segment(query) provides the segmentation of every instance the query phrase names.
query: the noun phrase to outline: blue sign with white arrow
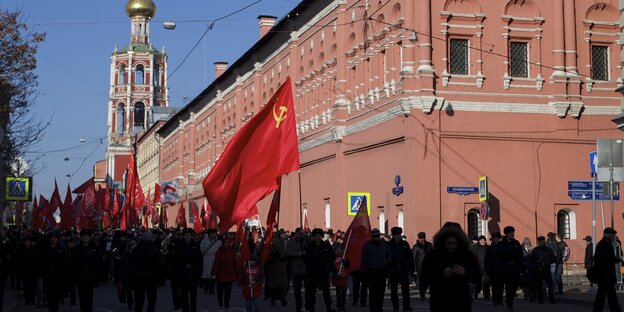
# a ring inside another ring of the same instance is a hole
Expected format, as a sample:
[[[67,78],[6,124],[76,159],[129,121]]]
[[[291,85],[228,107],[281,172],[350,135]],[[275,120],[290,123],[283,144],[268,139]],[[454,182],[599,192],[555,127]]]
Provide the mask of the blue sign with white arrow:
[[[592,181],[568,181],[568,190],[573,190],[573,191],[577,190],[590,191],[592,190]],[[604,189],[604,183],[602,182],[596,182],[596,188],[595,186],[596,191],[603,191]]]
[[[589,191],[568,191],[568,195],[572,200],[587,201],[591,201],[592,199],[592,192],[591,190]],[[611,200],[611,197],[603,194],[604,193],[596,191],[596,200],[599,201],[606,201]],[[619,200],[620,198],[619,194],[614,196],[613,195],[613,200]]]
[[[592,177],[596,176],[598,167],[598,162],[597,151],[594,151],[589,153],[589,157],[590,167],[591,177]]]

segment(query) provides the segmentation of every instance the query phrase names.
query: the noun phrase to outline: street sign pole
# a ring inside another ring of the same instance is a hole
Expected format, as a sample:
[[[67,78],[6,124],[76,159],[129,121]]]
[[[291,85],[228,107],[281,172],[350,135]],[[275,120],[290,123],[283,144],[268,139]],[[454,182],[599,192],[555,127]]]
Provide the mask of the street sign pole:
[[[596,231],[596,182],[597,178],[595,174],[594,174],[592,178],[592,248],[593,252],[595,252],[597,236]]]
[[[613,162],[612,157],[613,153],[611,153],[611,160],[609,168],[610,172],[610,182],[609,180],[611,190],[610,191],[611,212],[611,228],[614,228],[614,207],[613,192],[614,194],[613,187],[613,181],[614,183],[613,176]]]

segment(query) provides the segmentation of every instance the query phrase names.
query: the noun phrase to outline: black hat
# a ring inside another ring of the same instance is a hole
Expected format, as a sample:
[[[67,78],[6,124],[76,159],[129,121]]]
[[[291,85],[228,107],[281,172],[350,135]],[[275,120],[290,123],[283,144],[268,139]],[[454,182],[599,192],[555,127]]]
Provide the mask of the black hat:
[[[50,238],[54,237],[59,238],[59,233],[56,231],[51,231],[53,232],[49,232],[48,235]]]
[[[379,230],[379,229],[376,228],[371,231],[371,236],[374,237],[379,237],[381,234]]]
[[[312,236],[320,235],[322,236],[324,235],[324,231],[323,230],[319,228],[315,228],[314,230],[313,228],[312,234],[311,232]]]
[[[617,231],[610,227],[608,227],[604,229],[603,233],[607,234],[611,234],[613,235],[617,234]]]
[[[543,236],[539,236],[538,238],[537,236],[537,241],[544,241],[547,239]]]
[[[193,234],[195,233],[193,229],[191,228],[184,228],[182,231],[182,233],[183,235],[188,233]]]
[[[393,227],[391,230],[391,234],[394,235],[401,235],[403,231],[401,227]]]
[[[329,235],[333,235],[334,234],[333,229],[329,228],[330,229],[327,229],[326,233]]]
[[[584,239],[585,241],[590,242],[592,241],[592,237],[590,236],[586,236]]]
[[[487,239],[486,236],[482,235],[481,234],[478,238],[478,240],[486,240]]]
[[[504,233],[505,235],[510,233],[514,233],[515,232],[515,228],[512,226],[506,226],[504,229]]]
[[[92,234],[92,232],[90,230],[86,229],[82,229],[80,232],[80,236],[87,235],[91,236]]]
[[[495,232],[491,234],[491,239],[495,238],[499,238],[500,240],[501,236],[500,232]]]
[[[424,232],[419,232],[417,235],[418,238],[421,239],[425,239],[426,237],[426,233]]]
[[[217,229],[215,228],[208,228],[206,232],[210,234],[211,233],[217,233]]]
[[[471,240],[475,241],[479,240],[479,239],[478,235],[473,235],[471,238]]]

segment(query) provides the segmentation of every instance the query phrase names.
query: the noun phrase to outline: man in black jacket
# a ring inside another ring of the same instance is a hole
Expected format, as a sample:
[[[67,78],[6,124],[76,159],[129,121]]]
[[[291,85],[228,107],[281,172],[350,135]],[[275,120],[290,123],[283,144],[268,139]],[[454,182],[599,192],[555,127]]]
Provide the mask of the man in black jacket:
[[[590,236],[586,236],[584,240],[586,241],[585,255],[584,258],[584,267],[586,271],[592,266],[593,258],[593,250],[592,237]],[[590,290],[593,289],[594,284],[590,280]]]
[[[419,232],[417,236],[418,238],[416,244],[412,247],[412,251],[413,255],[417,281],[420,297],[421,300],[425,300],[425,296],[428,286],[425,281],[421,278],[423,274],[422,269],[422,264],[426,253],[428,253],[433,247],[432,243],[426,240],[426,232]]]
[[[44,285],[46,292],[48,307],[48,311],[53,312],[59,311],[59,304],[62,296],[61,292],[62,288],[59,286],[64,284],[63,283],[62,269],[65,261],[65,252],[58,243],[59,238],[58,233],[54,232],[49,235],[50,242],[48,246],[44,247],[41,255],[43,279]]]
[[[391,291],[391,298],[394,312],[399,310],[398,291],[398,284],[401,284],[401,294],[403,301],[403,311],[410,311],[414,310],[410,306],[410,292],[409,287],[410,281],[410,277],[414,272],[414,262],[412,259],[412,253],[409,244],[402,239],[402,227],[395,227],[391,228],[392,238],[389,243],[391,254],[391,262],[389,272]]]
[[[501,240],[501,235],[498,231],[491,234],[491,245],[486,251],[485,259],[484,264],[486,273],[489,277],[492,288],[492,297],[494,306],[502,305],[503,289],[503,284],[502,265],[499,260],[496,253]]]
[[[71,260],[77,291],[78,289],[78,297],[80,304],[80,312],[89,312],[93,310],[93,290],[97,276],[96,275],[95,259],[97,252],[94,247],[90,244],[91,240],[91,230],[82,229],[80,233],[81,242],[72,249],[71,256]]]
[[[487,250],[489,247],[487,244],[485,235],[480,235],[477,240],[477,244],[471,245],[470,250],[477,259],[479,264],[480,272],[480,277],[476,285],[475,291],[473,295],[476,300],[482,289],[483,293],[484,300],[490,300],[490,283],[489,278],[485,270],[485,258]]]
[[[197,309],[197,284],[202,274],[203,268],[203,261],[201,252],[199,246],[192,240],[194,232],[190,227],[183,230],[183,238],[177,241],[176,246],[174,264],[174,273],[179,284],[181,299],[182,310],[185,312],[195,312]]]
[[[381,312],[384,298],[388,268],[391,261],[391,252],[388,244],[380,239],[380,231],[377,229],[373,229],[371,233],[372,239],[365,244],[362,250],[361,267],[361,271],[364,275],[369,286],[369,308],[371,312]]]
[[[334,263],[336,256],[331,246],[328,242],[323,240],[324,233],[322,229],[317,228],[312,231],[313,241],[309,243],[305,250],[303,257],[308,274],[308,279],[309,291],[306,291],[306,303],[308,312],[315,312],[315,307],[316,289],[321,288],[327,312],[333,311],[331,308],[332,303],[329,284],[330,280],[330,273]]]
[[[554,298],[554,287],[550,270],[551,264],[556,262],[556,257],[550,248],[546,247],[546,240],[544,236],[537,237],[537,246],[533,249],[529,258],[532,276],[533,276],[532,297],[537,294],[538,302],[543,305],[543,295],[542,286],[545,281],[548,289],[550,303],[555,303]]]
[[[496,254],[502,266],[502,275],[506,296],[505,295],[507,309],[511,311],[513,310],[513,301],[519,286],[520,275],[524,273],[525,266],[523,253],[521,245],[515,238],[515,228],[511,226],[507,226],[503,229],[505,235],[497,249]]]
[[[133,274],[135,290],[134,294],[135,298],[135,311],[139,312],[143,311],[143,305],[147,296],[147,312],[153,312],[155,309],[158,279],[160,270],[160,252],[154,245],[152,232],[147,231],[142,234],[141,239],[138,245],[131,254],[130,263],[131,270]]]
[[[615,290],[616,278],[616,264],[620,264],[621,260],[619,256],[616,256],[613,245],[616,232],[613,228],[608,227],[603,230],[604,238],[597,244],[593,260],[594,266],[597,271],[597,276],[599,276],[599,280],[597,282],[598,288],[593,308],[593,311],[602,311],[604,306],[605,295],[609,302],[610,311],[621,311]]]

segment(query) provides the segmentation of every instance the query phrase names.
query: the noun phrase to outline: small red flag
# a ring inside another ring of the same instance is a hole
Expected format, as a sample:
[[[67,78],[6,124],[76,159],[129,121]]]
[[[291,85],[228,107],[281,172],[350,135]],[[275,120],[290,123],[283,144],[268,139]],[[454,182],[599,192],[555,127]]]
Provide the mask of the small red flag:
[[[41,229],[40,228],[40,218],[39,213],[40,213],[37,200],[35,196],[33,196],[32,215],[32,222],[31,227],[35,230]]]
[[[202,205],[200,216],[201,219],[202,229],[208,229],[209,227],[208,222],[209,224],[209,217],[207,214],[205,206],[205,201]]]
[[[191,203],[189,209],[193,210],[192,211],[194,221],[193,226],[196,233],[200,233],[202,230],[202,221],[199,215],[198,207],[192,202]]]
[[[276,219],[276,215],[279,211],[280,206],[280,202],[281,186],[275,192],[273,197],[268,215],[266,224],[267,228],[266,232],[265,241],[262,251],[261,260],[262,263],[266,263],[267,258],[268,260],[269,250],[270,250],[275,226]]]
[[[347,260],[350,264],[349,268],[345,268],[348,273],[360,270],[362,250],[364,245],[371,238],[371,228],[367,206],[368,208],[366,197],[363,196],[360,202],[357,214],[355,216],[345,234],[346,240],[345,249],[343,258]]]
[[[23,201],[19,201],[21,202],[18,202],[18,207],[16,220],[16,224],[18,227],[22,225],[23,221],[24,202]]]
[[[65,199],[62,206],[61,211],[61,217],[60,226],[62,230],[68,230],[72,226],[75,221],[73,217],[72,206],[72,198],[70,185],[68,183]]]
[[[179,228],[186,228],[187,226],[185,211],[184,206],[184,202],[181,202],[179,208],[178,213],[176,219],[176,226]]]
[[[278,188],[277,179],[283,175],[295,170],[299,169],[299,157],[295,115],[292,91],[291,81],[289,77],[261,110],[243,126],[235,134],[225,148],[219,160],[202,183],[205,195],[212,208],[219,218],[219,230],[224,233],[244,219],[257,214],[256,203]]]
[[[160,225],[164,227],[167,227],[168,223],[168,219],[167,206],[166,204],[161,204],[160,217]]]

